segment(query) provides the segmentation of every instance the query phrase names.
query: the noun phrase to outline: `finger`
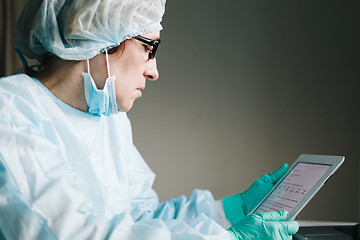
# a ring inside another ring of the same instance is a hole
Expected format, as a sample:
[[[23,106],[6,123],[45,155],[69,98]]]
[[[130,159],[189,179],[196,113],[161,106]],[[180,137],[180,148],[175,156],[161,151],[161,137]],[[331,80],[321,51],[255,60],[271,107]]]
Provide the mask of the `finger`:
[[[288,216],[288,212],[284,210],[280,210],[282,211],[275,211],[269,212],[259,213],[259,215],[263,220],[268,221],[281,221],[285,220]]]
[[[286,221],[282,223],[286,224],[287,229],[288,233],[288,234],[292,235],[296,233],[299,229],[299,225],[297,221]]]
[[[286,164],[283,164],[280,168],[273,172],[267,175],[269,175],[269,181],[273,183],[277,182],[287,171],[288,169],[288,164],[284,163]]]

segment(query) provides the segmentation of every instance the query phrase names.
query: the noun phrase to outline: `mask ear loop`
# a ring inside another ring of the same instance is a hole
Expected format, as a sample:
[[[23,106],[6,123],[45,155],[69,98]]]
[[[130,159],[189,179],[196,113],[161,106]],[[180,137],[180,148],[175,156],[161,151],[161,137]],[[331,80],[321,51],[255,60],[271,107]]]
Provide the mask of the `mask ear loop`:
[[[105,50],[106,60],[107,70],[108,74],[108,78],[110,78],[110,70],[109,65],[108,52],[109,51]]]
[[[89,59],[87,59],[87,63],[88,73],[90,76],[90,68]]]

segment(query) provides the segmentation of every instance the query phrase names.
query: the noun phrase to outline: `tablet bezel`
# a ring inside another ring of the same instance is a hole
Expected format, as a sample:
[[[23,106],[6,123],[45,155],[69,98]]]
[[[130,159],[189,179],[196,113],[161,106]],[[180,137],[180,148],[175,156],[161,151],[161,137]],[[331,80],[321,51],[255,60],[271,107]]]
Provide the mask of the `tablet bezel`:
[[[278,181],[270,191],[263,199],[249,214],[251,214],[255,212],[267,198],[281,183],[286,177],[294,168],[298,163],[322,164],[330,165],[330,167],[326,172],[316,183],[312,188],[305,196],[293,209],[289,214],[287,220],[294,220],[298,214],[321,188],[326,182],[341,165],[344,161],[345,157],[343,156],[318,155],[303,154],[298,157],[298,158],[291,166],[281,179]]]

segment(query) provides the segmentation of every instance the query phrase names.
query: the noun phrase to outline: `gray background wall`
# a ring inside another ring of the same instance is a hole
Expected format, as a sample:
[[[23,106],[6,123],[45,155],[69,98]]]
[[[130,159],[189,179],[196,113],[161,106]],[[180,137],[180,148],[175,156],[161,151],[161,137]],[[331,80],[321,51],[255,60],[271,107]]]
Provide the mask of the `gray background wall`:
[[[189,196],[194,188],[208,189],[218,198],[243,191],[261,175],[277,169],[283,162],[291,163],[302,153],[345,155],[347,161],[302,212],[297,219],[359,221],[359,135],[360,131],[359,96],[359,6],[358,1],[233,1],[188,0],[174,1],[168,0],[163,24],[165,29],[161,33],[162,42],[157,59],[160,72],[159,81],[148,84],[143,96],[129,113],[133,126],[135,143],[150,166],[157,175],[155,187],[162,201],[183,194]]]
[[[249,185],[261,175],[277,169],[284,161],[290,164],[302,153],[346,155],[345,163],[328,183],[300,214],[298,219],[346,221],[359,221],[359,167],[360,151],[358,146],[360,133],[359,94],[360,87],[359,80],[359,1],[301,1],[177,0],[168,0],[163,24],[162,41],[158,56],[160,79],[156,82],[148,84],[143,96],[129,113],[133,126],[135,143],[150,166],[157,175],[155,186],[161,201],[184,194],[189,196],[194,188],[209,189],[217,199],[246,190]],[[1,6],[11,6],[14,10],[16,16],[24,1],[5,0]],[[1,62],[9,63],[8,47],[4,47],[6,36],[2,36],[1,48],[3,52]],[[5,19],[1,25],[8,26],[11,21]]]

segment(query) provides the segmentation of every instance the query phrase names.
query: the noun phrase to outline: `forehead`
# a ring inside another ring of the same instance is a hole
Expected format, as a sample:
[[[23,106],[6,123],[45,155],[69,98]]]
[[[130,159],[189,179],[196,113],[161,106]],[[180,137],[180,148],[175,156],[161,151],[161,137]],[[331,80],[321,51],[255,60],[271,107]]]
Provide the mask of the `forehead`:
[[[154,31],[156,32],[152,32],[142,35],[144,37],[152,39],[159,39],[160,37],[160,31]]]

